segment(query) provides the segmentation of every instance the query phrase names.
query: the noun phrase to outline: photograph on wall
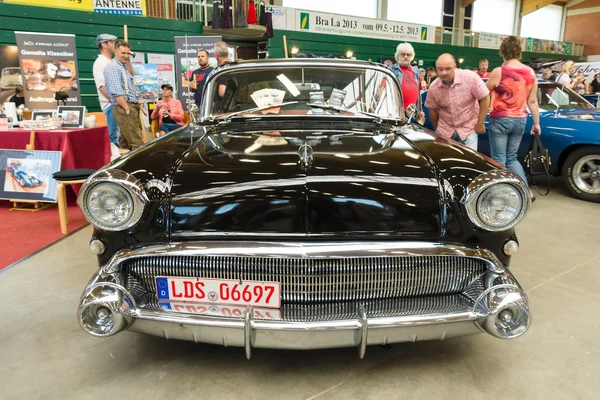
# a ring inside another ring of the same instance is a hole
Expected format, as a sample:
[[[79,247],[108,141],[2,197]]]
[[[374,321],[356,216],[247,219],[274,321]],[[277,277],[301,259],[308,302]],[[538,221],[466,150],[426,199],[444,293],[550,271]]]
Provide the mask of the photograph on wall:
[[[169,54],[153,54],[149,53],[148,56],[148,64],[157,64],[158,78],[158,84],[159,88],[164,84],[170,84],[175,88],[177,85],[175,78],[175,60],[173,55]]]
[[[11,97],[15,95],[15,88],[18,86],[23,84],[23,79],[21,74],[21,70],[19,65],[18,50],[17,46],[10,46],[0,45],[0,104],[10,100]]]
[[[185,110],[188,105],[193,103],[194,99],[194,94],[188,89],[190,80],[193,76],[193,72],[199,68],[197,56],[198,50],[206,50],[209,55],[209,64],[214,67],[216,66],[216,59],[214,56],[214,44],[222,40],[220,36],[175,36],[176,62],[176,70],[178,97]]]
[[[17,200],[27,200],[45,202],[56,202],[57,198],[57,182],[52,178],[52,174],[59,171],[61,166],[61,152],[55,151],[20,150],[8,149],[0,149],[0,199]]]
[[[75,35],[25,32],[15,32],[19,60],[22,77],[26,107],[33,110],[40,109],[47,109],[58,106],[54,94],[59,91],[66,93],[68,97],[64,100],[64,104],[76,106],[81,104],[80,88],[75,40]]]
[[[139,99],[141,99],[145,102],[154,102],[158,101],[159,86],[158,77],[158,69],[156,64],[133,64],[136,74],[134,77],[134,83],[136,87],[136,93]]]

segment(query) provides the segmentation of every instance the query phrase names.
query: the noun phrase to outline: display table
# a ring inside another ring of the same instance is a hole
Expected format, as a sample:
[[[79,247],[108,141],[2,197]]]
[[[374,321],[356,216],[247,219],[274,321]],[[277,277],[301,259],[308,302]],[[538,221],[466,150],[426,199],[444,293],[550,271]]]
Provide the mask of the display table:
[[[78,129],[48,130],[35,130],[34,150],[62,151],[61,170],[85,168],[98,170],[110,161],[111,151],[108,130],[106,126]],[[31,130],[15,129],[0,130],[0,149],[25,149],[30,140]],[[75,194],[77,194],[81,185],[72,185]],[[75,199],[74,194],[67,194],[70,203]]]

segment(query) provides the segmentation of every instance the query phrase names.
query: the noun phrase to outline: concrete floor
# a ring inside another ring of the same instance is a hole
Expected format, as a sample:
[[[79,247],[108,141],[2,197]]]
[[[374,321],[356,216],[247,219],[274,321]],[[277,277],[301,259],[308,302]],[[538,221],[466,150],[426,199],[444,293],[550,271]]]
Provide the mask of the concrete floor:
[[[80,293],[96,268],[94,257],[86,250],[91,228],[87,228],[0,274],[0,299],[2,319],[0,327],[0,354],[1,398],[6,399],[200,399],[428,399],[432,398],[453,399],[597,399],[600,391],[600,346],[598,341],[600,298],[600,205],[572,199],[558,183],[549,197],[539,197],[527,218],[518,228],[522,251],[514,258],[512,269],[530,297],[534,318],[533,326],[525,336],[513,341],[502,341],[483,334],[445,341],[398,344],[390,348],[368,347],[365,360],[359,360],[353,348],[311,352],[254,350],[252,360],[246,360],[242,349],[173,341],[127,332],[108,339],[96,339],[81,331],[76,319],[76,309]]]

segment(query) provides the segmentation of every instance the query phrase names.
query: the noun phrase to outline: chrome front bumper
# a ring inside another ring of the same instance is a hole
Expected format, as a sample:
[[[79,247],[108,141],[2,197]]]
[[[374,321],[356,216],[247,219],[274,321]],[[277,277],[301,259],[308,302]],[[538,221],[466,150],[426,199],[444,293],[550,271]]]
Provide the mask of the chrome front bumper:
[[[475,292],[454,295],[452,307],[439,307],[438,304],[449,304],[448,297],[432,296],[405,300],[413,305],[408,312],[406,307],[388,307],[384,310],[372,302],[362,302],[346,303],[345,308],[353,310],[336,316],[323,312],[309,318],[292,318],[283,311],[281,316],[271,319],[255,318],[255,311],[250,306],[238,317],[229,317],[169,312],[138,301],[127,289],[120,271],[114,265],[110,269],[100,268],[91,280],[82,295],[78,312],[79,322],[83,329],[92,335],[100,337],[111,336],[125,329],[161,337],[245,348],[246,355],[249,359],[253,348],[302,349],[316,349],[346,347],[357,347],[362,359],[368,345],[429,340],[438,340],[486,332],[497,338],[508,339],[516,338],[527,331],[531,323],[527,296],[509,271],[490,268]]]

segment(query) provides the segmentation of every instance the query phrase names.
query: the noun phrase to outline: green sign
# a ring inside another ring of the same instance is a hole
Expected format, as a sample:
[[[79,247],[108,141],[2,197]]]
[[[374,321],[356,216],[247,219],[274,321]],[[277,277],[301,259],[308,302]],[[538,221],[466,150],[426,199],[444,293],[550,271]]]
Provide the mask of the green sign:
[[[571,54],[571,43],[569,42],[564,42],[564,50],[565,54]]]
[[[421,40],[423,41],[427,41],[428,28],[424,26],[421,29]]]
[[[529,51],[533,51],[533,38],[527,38],[527,50]]]
[[[303,30],[308,30],[310,27],[310,22],[309,13],[301,13],[300,16],[300,28]]]

